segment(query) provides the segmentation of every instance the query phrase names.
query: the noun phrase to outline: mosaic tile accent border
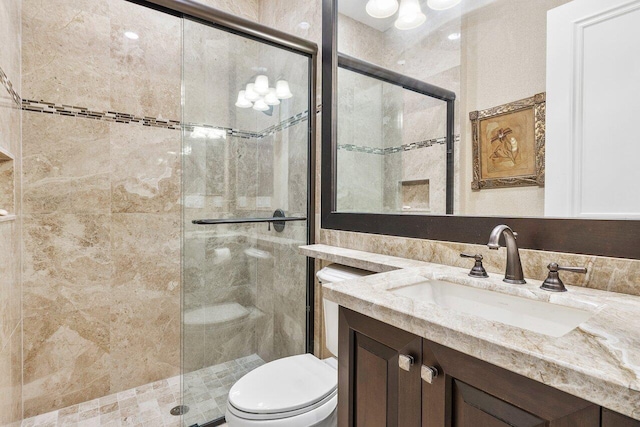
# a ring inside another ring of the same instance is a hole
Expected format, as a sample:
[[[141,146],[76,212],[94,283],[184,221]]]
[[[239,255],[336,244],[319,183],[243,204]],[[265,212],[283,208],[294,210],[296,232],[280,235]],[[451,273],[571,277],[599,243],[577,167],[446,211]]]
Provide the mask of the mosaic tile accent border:
[[[442,145],[446,144],[446,138],[444,137],[416,142],[401,145],[401,146],[383,148],[377,148],[365,146],[361,146],[352,144],[342,144],[338,145],[338,149],[355,152],[383,155],[429,147],[436,145]],[[454,141],[455,142],[460,142],[460,135],[456,135]]]
[[[305,111],[286,119],[275,125],[273,125],[259,132],[253,132],[240,130],[232,128],[222,127],[205,124],[193,123],[188,123],[184,124],[184,129],[187,131],[192,131],[197,127],[208,129],[224,130],[228,136],[232,136],[244,139],[260,139],[274,134],[295,125],[305,121],[308,119],[308,111]]]
[[[274,134],[295,125],[305,121],[308,119],[308,111],[304,111],[286,119],[282,121],[276,125],[271,126],[260,132],[257,135],[258,138],[263,138]]]
[[[57,104],[41,101],[22,99],[22,109],[26,111],[30,111],[50,114],[84,118],[98,120],[128,124],[140,124],[144,126],[158,127],[177,130],[181,129],[181,125],[179,121],[171,120],[165,120],[152,117],[141,117],[129,114],[109,111],[102,111],[90,110],[88,108],[62,104]]]
[[[14,88],[13,85],[4,71],[0,66],[0,84],[4,87],[18,107],[20,107],[21,103],[21,98]]]
[[[302,122],[308,119],[308,111],[305,111],[282,121],[276,125],[271,126],[259,132],[254,132],[231,128],[215,126],[207,124],[191,123],[185,123],[175,120],[168,120],[146,116],[142,117],[120,112],[91,110],[87,108],[63,104],[58,104],[42,101],[23,99],[21,103],[22,110],[50,114],[84,118],[103,121],[127,124],[138,124],[143,126],[165,128],[165,129],[193,131],[197,127],[211,129],[224,130],[228,136],[232,136],[244,139],[248,139],[253,138],[260,139]]]

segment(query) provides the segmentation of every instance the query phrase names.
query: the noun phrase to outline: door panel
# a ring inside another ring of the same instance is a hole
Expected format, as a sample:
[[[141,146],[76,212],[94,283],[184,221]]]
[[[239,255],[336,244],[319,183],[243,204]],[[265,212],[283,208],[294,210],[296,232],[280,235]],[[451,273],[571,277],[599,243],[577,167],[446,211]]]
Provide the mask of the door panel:
[[[341,307],[340,306],[339,325],[339,351],[338,364],[339,368],[338,391],[340,398],[338,404],[338,427],[375,427],[379,426],[394,427],[420,427],[421,390],[420,377],[422,342],[420,337]],[[399,367],[399,355],[411,356],[413,363],[406,371]]]
[[[388,377],[389,361],[397,354],[394,350],[366,337],[356,332],[355,337],[356,342],[355,347],[355,388],[354,393],[356,412],[355,425],[359,427],[383,427],[387,425],[388,417],[397,412],[397,400],[393,389],[389,390],[390,383]]]
[[[461,426],[496,425],[529,426],[542,425],[552,427],[600,427],[600,407],[596,405],[543,384],[430,341],[424,340],[441,367],[446,380],[451,382],[452,391],[449,400],[453,406],[448,410],[452,418],[452,425],[456,427]],[[476,410],[480,410],[484,414],[479,414]],[[423,405],[430,404],[423,400]]]
[[[640,427],[640,421],[634,420],[630,418],[609,410],[605,408],[602,408],[602,423],[601,427]]]
[[[545,420],[531,414],[503,400],[499,399],[469,385],[457,380],[453,380],[453,425],[457,427],[469,426],[480,427],[541,427],[545,426]]]
[[[640,49],[640,0],[575,0],[548,11],[546,153],[545,216],[620,219],[640,219],[640,198],[624,196],[636,192],[636,184],[640,176],[636,161],[640,154],[640,145],[633,143],[631,136],[637,132],[637,112],[640,108],[640,81],[637,77],[640,70],[640,57],[636,54]]]

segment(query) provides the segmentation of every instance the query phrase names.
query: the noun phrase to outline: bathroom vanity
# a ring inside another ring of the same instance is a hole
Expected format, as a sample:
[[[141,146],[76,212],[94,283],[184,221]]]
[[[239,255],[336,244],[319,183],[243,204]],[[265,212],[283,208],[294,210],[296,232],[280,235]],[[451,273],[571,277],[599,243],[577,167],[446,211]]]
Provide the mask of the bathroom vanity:
[[[640,297],[570,286],[568,292],[553,293],[540,290],[541,281],[527,279],[527,284],[515,285],[502,282],[502,275],[491,274],[485,279],[469,277],[466,269],[320,245],[302,247],[305,255],[382,273],[322,287],[322,297],[340,304],[339,359],[339,426],[581,426],[640,426]]]
[[[339,393],[343,393],[339,403],[339,426],[443,426],[468,427],[491,426],[552,426],[609,427],[640,426],[640,422],[559,390],[410,333],[351,310],[340,307]]]

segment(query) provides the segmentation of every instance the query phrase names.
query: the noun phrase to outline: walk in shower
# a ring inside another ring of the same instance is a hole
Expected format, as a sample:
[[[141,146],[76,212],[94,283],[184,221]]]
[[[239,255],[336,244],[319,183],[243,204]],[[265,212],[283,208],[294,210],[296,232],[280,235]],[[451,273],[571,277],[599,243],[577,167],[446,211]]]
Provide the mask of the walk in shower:
[[[254,0],[223,2],[251,21],[210,8],[193,0],[0,0],[0,208],[14,214],[0,218],[0,247],[16,248],[0,260],[0,277],[10,299],[10,340],[0,343],[0,363],[13,390],[1,393],[5,421],[29,418],[28,425],[105,425],[202,426],[223,416],[229,387],[243,374],[268,361],[309,351],[313,310],[312,264],[297,248],[313,241],[312,139],[316,45],[256,23],[272,19]],[[190,408],[182,417],[170,415],[171,410],[183,406]]]
[[[184,425],[203,424],[224,416],[229,389],[242,375],[266,362],[307,351],[308,326],[312,322],[310,309],[309,262],[297,249],[311,240],[310,154],[311,150],[311,56],[197,20],[185,18],[183,22],[183,182],[182,191],[183,223],[182,252],[183,316],[182,339],[183,405],[189,409],[184,416]]]

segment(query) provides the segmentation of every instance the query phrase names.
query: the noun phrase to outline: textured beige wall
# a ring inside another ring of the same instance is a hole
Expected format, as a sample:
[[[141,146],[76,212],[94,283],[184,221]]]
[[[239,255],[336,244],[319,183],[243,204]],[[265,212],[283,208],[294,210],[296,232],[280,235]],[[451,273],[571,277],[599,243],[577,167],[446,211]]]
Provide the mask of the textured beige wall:
[[[0,148],[15,159],[0,164],[0,188],[3,194],[0,198],[4,202],[0,209],[4,209],[16,215],[15,219],[7,220],[0,216],[0,426],[18,426],[22,417],[22,344],[21,301],[21,261],[20,238],[22,225],[20,188],[21,174],[21,116],[20,105],[13,97],[21,94],[21,0],[5,0],[0,3],[0,68],[4,75],[0,82]]]
[[[459,119],[461,126],[460,213],[464,215],[535,216],[544,216],[544,187],[524,187],[471,191],[472,171],[472,160],[471,144],[472,136],[469,112],[488,108],[529,97],[546,90],[546,14],[548,10],[563,4],[569,0],[544,0],[533,2],[523,1],[501,0],[488,5],[463,16],[461,38],[461,115]]]

